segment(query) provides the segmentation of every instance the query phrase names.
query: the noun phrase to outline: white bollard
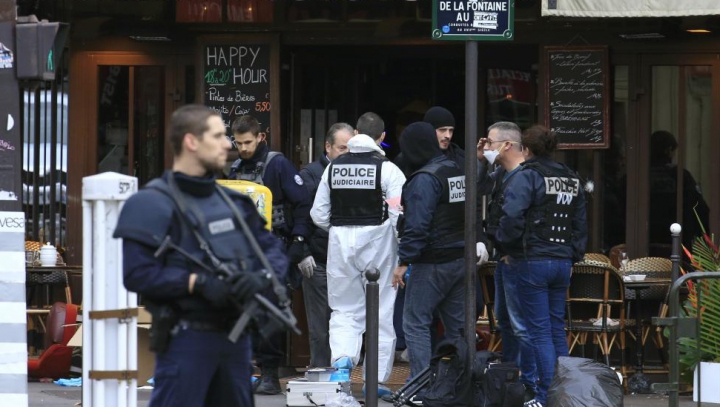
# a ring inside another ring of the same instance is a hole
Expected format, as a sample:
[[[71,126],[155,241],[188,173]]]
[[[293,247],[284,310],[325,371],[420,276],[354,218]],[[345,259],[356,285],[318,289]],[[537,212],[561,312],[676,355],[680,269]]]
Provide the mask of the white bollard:
[[[25,285],[26,276],[24,247],[25,233],[25,216],[23,212],[0,212],[0,270],[0,406],[28,407],[27,382],[27,331]]]
[[[83,178],[82,198],[83,202],[83,380],[82,402],[84,407],[137,407],[137,338],[135,332],[137,324],[137,295],[124,289],[122,274],[122,240],[112,238],[123,203],[137,191],[137,178],[110,172]]]

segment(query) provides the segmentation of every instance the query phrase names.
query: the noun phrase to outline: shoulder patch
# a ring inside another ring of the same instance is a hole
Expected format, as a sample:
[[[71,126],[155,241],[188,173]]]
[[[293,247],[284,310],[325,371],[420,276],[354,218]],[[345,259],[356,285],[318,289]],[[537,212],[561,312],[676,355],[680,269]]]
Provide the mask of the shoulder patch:
[[[303,185],[303,181],[301,177],[297,174],[294,177],[295,182],[299,185]]]

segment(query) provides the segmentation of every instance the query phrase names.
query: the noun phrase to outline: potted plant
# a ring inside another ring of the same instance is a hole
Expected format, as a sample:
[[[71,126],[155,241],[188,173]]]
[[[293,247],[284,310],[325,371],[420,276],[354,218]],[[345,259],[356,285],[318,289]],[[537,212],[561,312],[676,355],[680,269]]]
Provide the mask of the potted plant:
[[[686,367],[686,374],[694,372],[693,400],[698,401],[698,389],[703,402],[720,403],[720,386],[717,386],[717,377],[720,377],[720,280],[708,279],[695,282],[689,281],[687,285],[688,289],[688,296],[682,308],[688,317],[698,318],[700,322],[699,338],[680,338],[678,342],[681,368]],[[693,241],[692,252],[683,247],[694,268],[699,271],[720,271],[720,250],[714,239],[703,230],[703,235],[698,237]],[[700,380],[698,383],[698,369],[700,373]]]

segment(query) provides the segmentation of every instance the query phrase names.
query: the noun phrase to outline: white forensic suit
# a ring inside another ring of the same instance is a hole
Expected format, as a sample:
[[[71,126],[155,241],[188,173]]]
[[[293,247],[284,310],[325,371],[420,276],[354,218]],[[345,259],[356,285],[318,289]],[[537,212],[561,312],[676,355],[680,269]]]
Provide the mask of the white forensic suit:
[[[343,357],[350,357],[354,367],[358,365],[361,349],[362,338],[366,325],[365,271],[375,269],[380,270],[379,287],[379,349],[378,380],[382,383],[388,380],[392,371],[396,338],[393,326],[393,314],[396,292],[392,286],[393,272],[398,260],[398,242],[396,236],[399,199],[405,179],[404,174],[394,163],[384,158],[384,153],[371,137],[360,133],[348,141],[349,153],[337,158],[324,170],[310,214],[315,224],[322,229],[329,230],[329,240],[327,269],[328,301],[332,311],[330,322],[330,344],[333,362]],[[373,225],[346,225],[353,222],[352,215],[348,218],[347,214],[368,206],[358,204],[369,199],[373,208],[377,208],[376,203],[386,209],[386,214]],[[383,202],[379,202],[377,186],[372,177],[374,172],[352,169],[366,167],[362,162],[371,162],[380,170],[378,175]],[[333,210],[332,205],[349,188],[354,188],[351,197],[359,197]],[[345,209],[345,214],[342,218],[337,212]]]

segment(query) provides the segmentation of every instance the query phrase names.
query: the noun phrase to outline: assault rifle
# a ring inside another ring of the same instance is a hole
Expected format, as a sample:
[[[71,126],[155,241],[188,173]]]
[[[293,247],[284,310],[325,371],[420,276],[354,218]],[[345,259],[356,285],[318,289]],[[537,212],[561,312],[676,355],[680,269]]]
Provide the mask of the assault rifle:
[[[255,320],[258,330],[263,337],[267,338],[278,330],[288,329],[297,334],[301,333],[297,326],[297,320],[290,310],[289,303],[281,303],[280,308],[260,293],[255,293],[254,298],[243,304],[236,300],[234,302],[242,312],[228,336],[229,340],[235,343],[247,327],[251,320]],[[241,272],[234,264],[226,262],[218,262],[214,268],[206,264],[192,255],[184,249],[172,242],[170,236],[165,236],[154,255],[157,258],[163,255],[170,249],[174,250],[182,255],[202,269],[212,274],[217,274],[220,279],[227,279]],[[262,270],[272,281],[276,281],[267,270]],[[267,316],[270,320],[264,320]]]

